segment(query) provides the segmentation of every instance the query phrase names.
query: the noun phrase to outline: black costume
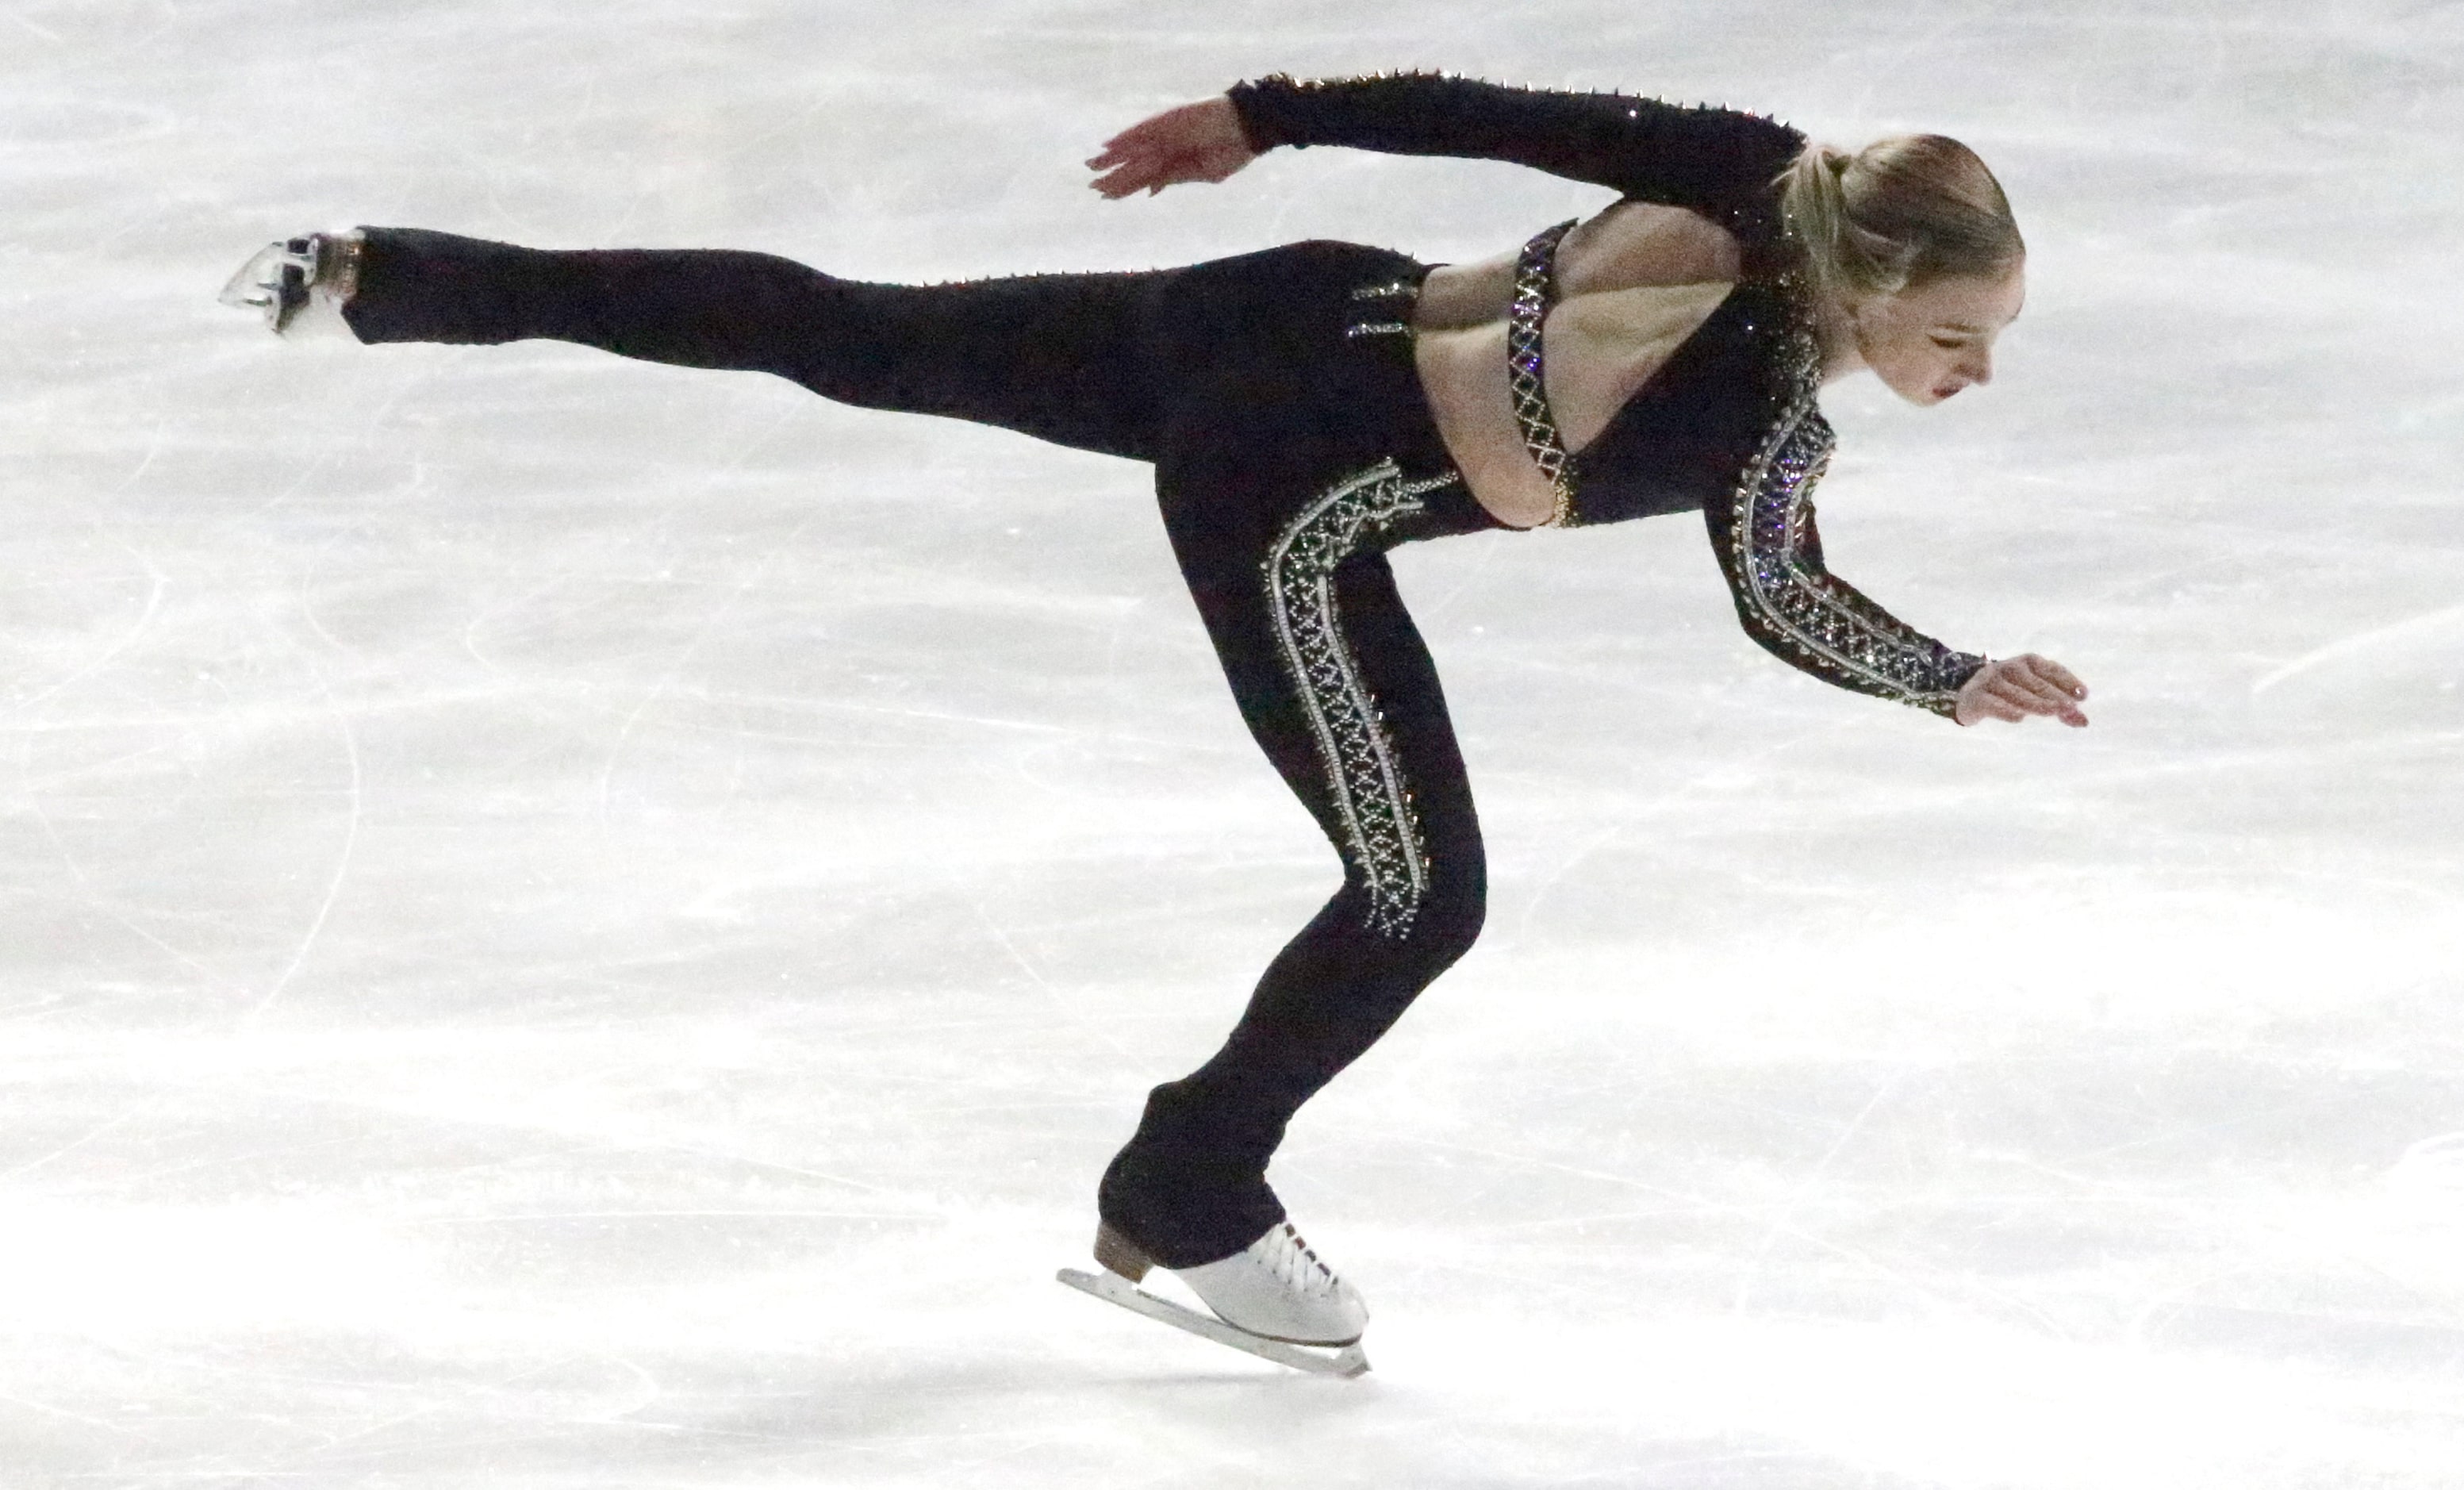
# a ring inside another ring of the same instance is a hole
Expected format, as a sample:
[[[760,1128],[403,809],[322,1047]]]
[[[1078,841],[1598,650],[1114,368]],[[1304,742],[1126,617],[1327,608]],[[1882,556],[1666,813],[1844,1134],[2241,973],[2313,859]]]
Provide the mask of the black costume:
[[[1379,1037],[1479,933],[1485,872],[1477,819],[1434,667],[1396,590],[1383,552],[1402,542],[1501,526],[1470,496],[1444,451],[1412,362],[1409,319],[1425,266],[1390,251],[1315,241],[1167,272],[1036,276],[929,287],[855,284],[768,255],[722,252],[543,252],[420,230],[368,229],[347,319],[363,341],[485,342],[553,337],[665,363],[773,372],[847,404],[963,418],[1154,464],[1165,528],[1247,725],[1343,858],[1343,887],[1272,962],[1223,1048],[1195,1073],[1153,1090],[1137,1133],[1108,1169],[1098,1198],[1103,1217],[1171,1268],[1235,1254],[1284,1217],[1264,1172],[1292,1113]],[[1509,160],[1705,213],[1739,236],[1747,279],[1586,449],[1565,455],[1541,393],[1537,327],[1551,298],[1555,229],[1526,249],[1511,339],[1520,418],[1536,458],[1560,478],[1560,519],[1589,523],[1699,508],[1749,634],[1786,660],[1833,683],[1943,712],[1980,661],[1918,635],[1825,573],[1807,498],[1832,440],[1813,402],[1818,360],[1787,276],[1771,184],[1804,142],[1793,130],[1749,116],[1612,96],[1532,93],[1458,79],[1409,76],[1304,85],[1274,77],[1231,92],[1254,145],[1325,143]]]

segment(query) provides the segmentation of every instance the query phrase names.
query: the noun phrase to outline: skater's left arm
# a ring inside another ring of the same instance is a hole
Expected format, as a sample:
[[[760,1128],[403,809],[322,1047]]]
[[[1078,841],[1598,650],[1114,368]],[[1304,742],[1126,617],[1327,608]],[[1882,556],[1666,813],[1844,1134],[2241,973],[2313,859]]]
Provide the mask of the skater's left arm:
[[[1707,503],[1704,511],[1712,545],[1747,634],[1781,660],[1837,687],[1919,707],[1968,726],[1990,718],[2015,722],[2032,715],[2049,715],[2077,728],[2089,722],[2079,707],[2087,690],[2066,668],[2034,654],[1997,661],[1952,649],[1898,619],[1827,570],[1811,495],[1832,450],[1831,431],[1818,414],[1808,410],[1794,426],[1773,432],[1729,500]]]

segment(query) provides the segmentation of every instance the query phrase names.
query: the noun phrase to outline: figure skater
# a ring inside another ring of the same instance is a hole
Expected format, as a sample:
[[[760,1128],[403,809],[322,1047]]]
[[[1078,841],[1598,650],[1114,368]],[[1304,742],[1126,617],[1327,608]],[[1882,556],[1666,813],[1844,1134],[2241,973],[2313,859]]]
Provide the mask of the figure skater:
[[[1525,91],[1443,76],[1397,75],[1306,83],[1272,76],[1133,125],[1089,163],[1107,198],[1224,177],[1279,144],[1505,160],[1618,191],[1617,203],[1485,262],[1436,268],[1389,250],[1319,240],[1146,274],[1051,274],[921,287],[851,282],[767,254],[709,251],[545,252],[419,230],[370,228],[275,243],[243,268],[225,298],[261,308],[275,330],[335,311],[361,342],[495,343],[548,337],[667,364],[770,372],[847,405],[954,417],[1153,464],[1165,532],[1249,731],[1340,856],[1342,887],[1269,964],[1223,1047],[1193,1072],[1158,1086],[1098,1186],[1097,1260],[1125,1279],[1171,1269],[1229,1325],[1255,1337],[1337,1347],[1362,1335],[1366,1306],[1294,1232],[1265,1173],[1294,1112],[1370,1046],[1474,940],[1484,918],[1485,862],[1474,806],[1438,678],[1384,558],[1396,545],[1445,536],[1698,513],[1747,634],[1784,661],[1829,683],[1969,723],[2043,715],[2082,727],[2085,689],[2068,669],[2033,654],[1992,662],[1922,636],[1826,571],[1810,498],[1834,446],[1816,399],[1823,383],[1867,368],[1907,402],[1929,405],[1991,380],[1995,339],[2021,310],[2024,248],[2002,189],[1970,150],[1937,135],[1890,139],[1846,154],[1751,114],[1614,95]]]

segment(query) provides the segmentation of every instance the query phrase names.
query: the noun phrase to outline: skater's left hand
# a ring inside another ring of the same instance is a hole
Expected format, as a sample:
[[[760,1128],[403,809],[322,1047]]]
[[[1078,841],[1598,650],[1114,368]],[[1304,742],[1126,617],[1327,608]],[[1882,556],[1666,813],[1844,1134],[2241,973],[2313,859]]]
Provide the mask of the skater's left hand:
[[[2057,663],[2033,653],[1987,663],[1959,690],[1952,717],[1964,727],[1989,718],[2016,723],[2032,715],[2054,717],[2074,728],[2084,728],[2089,720],[2078,705],[2087,697],[2087,690],[2077,676]]]
[[[1229,97],[1219,97],[1171,109],[1130,127],[1106,142],[1101,153],[1085,163],[1102,175],[1089,185],[1104,197],[1116,200],[1143,189],[1152,194],[1172,184],[1222,181],[1255,158]]]

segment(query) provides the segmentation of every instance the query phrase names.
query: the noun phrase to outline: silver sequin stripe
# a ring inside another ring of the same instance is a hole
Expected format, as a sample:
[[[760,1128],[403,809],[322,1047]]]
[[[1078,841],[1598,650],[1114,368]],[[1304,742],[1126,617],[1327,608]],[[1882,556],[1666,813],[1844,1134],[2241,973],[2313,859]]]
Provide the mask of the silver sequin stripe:
[[[1406,312],[1418,297],[1419,288],[1417,282],[1405,278],[1384,283],[1358,287],[1351,291],[1351,298],[1356,302],[1399,301]],[[1376,335],[1410,335],[1412,328],[1406,319],[1373,320],[1358,318],[1346,327],[1345,335],[1349,340]]]
[[[1544,526],[1568,526],[1573,518],[1573,492],[1565,469],[1570,458],[1547,398],[1543,346],[1545,318],[1554,298],[1551,293],[1555,252],[1575,220],[1569,220],[1532,236],[1519,252],[1507,325],[1508,379],[1514,415],[1529,453],[1551,483],[1555,497],[1551,516]]]
[[[1406,480],[1392,457],[1348,478],[1316,498],[1285,527],[1263,562],[1265,586],[1281,657],[1301,696],[1346,838],[1346,855],[1364,878],[1371,901],[1369,925],[1389,937],[1406,937],[1429,886],[1425,843],[1404,775],[1376,702],[1364,684],[1336,607],[1332,573],[1359,546],[1362,536],[1424,509],[1420,494],[1454,483],[1456,475]]]
[[[1806,575],[1796,564],[1813,490],[1827,467],[1836,444],[1835,434],[1815,405],[1815,376],[1807,372],[1775,426],[1743,473],[1733,497],[1732,557],[1754,606],[1789,644],[1804,654],[1870,683],[1892,698],[1922,707],[1944,709],[1957,692],[1943,688],[1931,644],[1880,627]],[[1810,337],[1795,351],[1801,362],[1813,358]]]

